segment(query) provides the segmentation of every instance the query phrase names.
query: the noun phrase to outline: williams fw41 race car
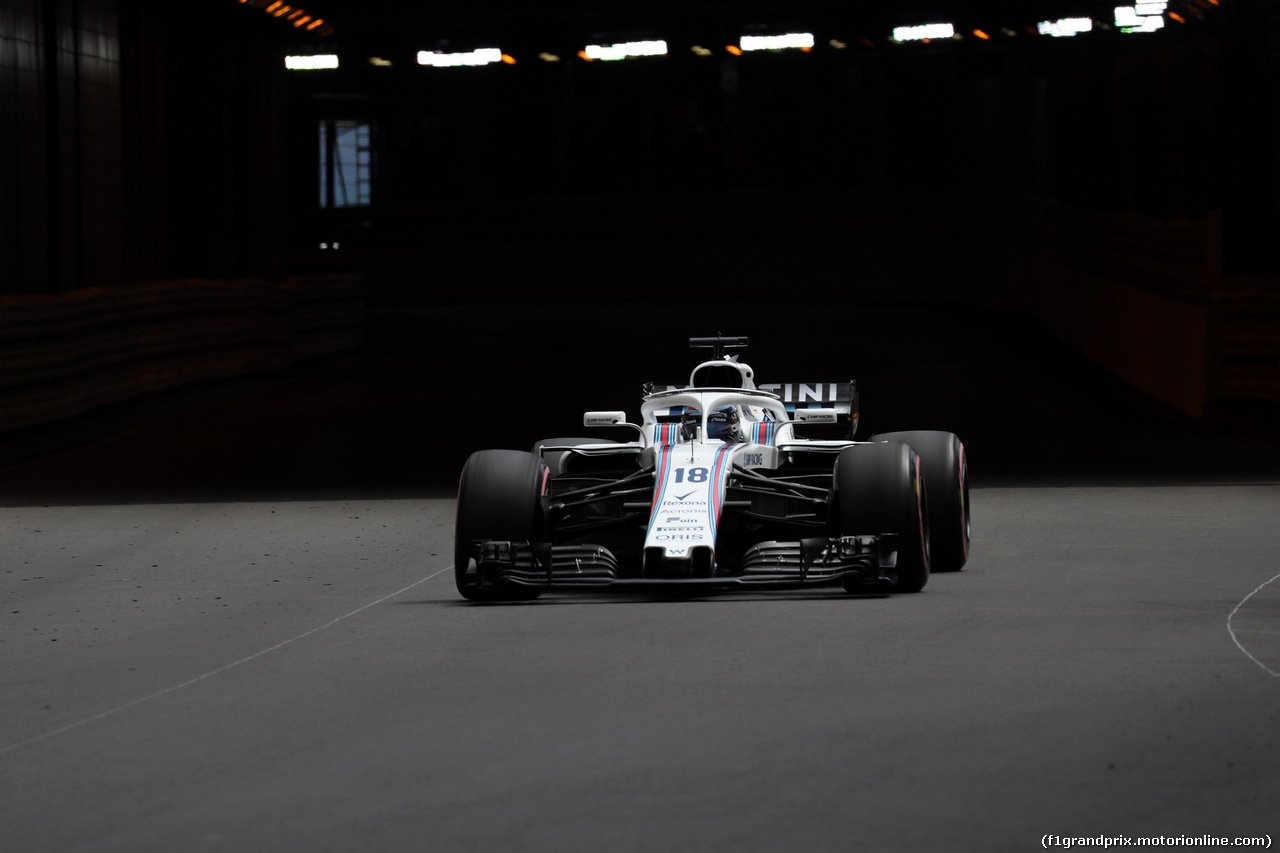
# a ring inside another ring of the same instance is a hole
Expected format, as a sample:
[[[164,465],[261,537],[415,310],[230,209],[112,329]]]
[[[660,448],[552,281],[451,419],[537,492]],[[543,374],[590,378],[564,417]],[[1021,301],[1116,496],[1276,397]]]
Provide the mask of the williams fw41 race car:
[[[852,593],[920,591],[934,572],[960,570],[968,558],[970,532],[967,462],[963,444],[954,433],[935,431],[894,432],[854,442],[859,410],[855,382],[788,383],[756,386],[753,369],[723,351],[747,346],[746,337],[691,338],[691,346],[714,349],[714,359],[697,365],[687,386],[646,387],[637,424],[620,411],[587,411],[583,426],[626,428],[633,440],[556,438],[539,441],[531,451],[483,450],[472,454],[463,467],[458,494],[455,536],[455,577],[460,595],[472,601],[527,600],[547,590],[645,589],[661,586],[708,592],[831,584]],[[848,439],[805,437],[812,424],[847,423]]]

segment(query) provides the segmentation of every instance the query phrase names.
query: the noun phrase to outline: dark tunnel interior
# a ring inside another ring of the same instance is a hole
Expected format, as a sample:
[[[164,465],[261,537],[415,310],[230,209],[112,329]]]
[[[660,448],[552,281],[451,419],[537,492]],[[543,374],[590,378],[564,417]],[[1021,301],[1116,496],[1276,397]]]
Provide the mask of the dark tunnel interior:
[[[985,483],[1274,479],[1280,471],[1280,221],[1280,9],[1265,0],[1168,0],[1127,17],[1095,0],[850,2],[448,3],[232,0],[0,0],[0,502],[72,503],[326,494],[449,494],[469,452],[579,433],[586,409],[637,409],[642,382],[683,381],[699,358],[686,339],[722,333],[752,338],[742,357],[771,381],[858,381],[865,409],[858,435],[917,427],[957,431],[971,447],[976,479]],[[595,48],[662,42],[659,54],[602,60]],[[338,67],[296,70],[285,57],[334,56]]]

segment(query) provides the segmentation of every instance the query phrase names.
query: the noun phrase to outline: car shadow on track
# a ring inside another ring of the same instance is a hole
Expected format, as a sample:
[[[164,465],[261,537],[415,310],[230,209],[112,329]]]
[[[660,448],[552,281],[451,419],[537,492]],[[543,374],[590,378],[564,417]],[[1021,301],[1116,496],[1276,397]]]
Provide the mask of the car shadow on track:
[[[553,593],[531,601],[489,602],[470,602],[459,597],[451,599],[422,599],[400,602],[411,605],[432,605],[454,607],[473,607],[572,606],[622,604],[633,605],[672,604],[737,604],[767,601],[792,601],[880,600],[900,597],[890,593],[863,593],[851,594],[832,589],[822,590],[729,593],[713,595],[701,594],[674,595],[577,593]]]

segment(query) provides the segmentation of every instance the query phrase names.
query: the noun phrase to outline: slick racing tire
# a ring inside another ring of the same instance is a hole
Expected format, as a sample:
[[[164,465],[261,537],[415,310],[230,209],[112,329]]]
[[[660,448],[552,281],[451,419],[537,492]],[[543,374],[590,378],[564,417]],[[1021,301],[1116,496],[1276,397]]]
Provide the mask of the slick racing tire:
[[[535,454],[510,450],[484,450],[473,453],[464,465],[459,484],[455,530],[455,580],[458,591],[464,598],[474,601],[497,601],[530,600],[540,596],[540,590],[511,584],[492,589],[479,589],[475,583],[475,575],[469,571],[472,562],[474,542],[485,540],[527,542],[535,537],[540,498],[545,488],[548,472],[545,463]]]
[[[967,562],[970,544],[970,509],[967,458],[963,444],[954,433],[940,431],[905,431],[872,436],[872,442],[904,443],[912,446],[921,457],[928,493],[931,569],[934,573],[959,571]]]
[[[898,553],[895,571],[897,578],[893,586],[894,592],[918,592],[926,585],[930,573],[927,498],[919,454],[909,445],[898,443],[875,443],[849,446],[840,452],[834,471],[836,518],[839,536],[897,534]],[[846,581],[846,590],[852,592],[863,589],[856,582]]]

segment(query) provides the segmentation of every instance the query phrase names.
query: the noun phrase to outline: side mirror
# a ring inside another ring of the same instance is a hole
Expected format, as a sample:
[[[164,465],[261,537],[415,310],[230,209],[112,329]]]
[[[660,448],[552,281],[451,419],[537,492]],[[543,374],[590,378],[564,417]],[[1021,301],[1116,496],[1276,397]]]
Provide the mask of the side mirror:
[[[626,414],[624,411],[589,411],[584,414],[583,423],[585,427],[596,427],[622,425],[627,425]]]
[[[792,420],[796,423],[838,423],[838,414],[836,409],[832,408],[798,408],[794,411]]]

